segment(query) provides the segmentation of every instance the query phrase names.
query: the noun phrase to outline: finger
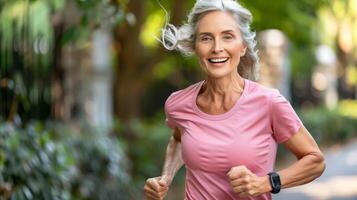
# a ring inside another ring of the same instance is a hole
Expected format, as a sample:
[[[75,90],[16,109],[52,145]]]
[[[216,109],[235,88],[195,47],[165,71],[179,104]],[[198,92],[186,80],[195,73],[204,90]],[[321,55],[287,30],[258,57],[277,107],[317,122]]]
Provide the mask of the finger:
[[[151,187],[155,192],[160,193],[164,192],[168,190],[168,189],[167,185],[166,187],[158,186],[160,187],[156,188]]]
[[[245,172],[250,171],[243,165],[240,166],[232,167],[230,171],[229,171],[227,175],[228,175],[230,179],[235,179],[240,177],[245,174],[248,174]]]
[[[158,193],[152,194],[154,193],[145,193],[145,195],[146,199],[151,200],[163,200],[167,194],[165,191],[164,193],[156,194]]]
[[[155,179],[158,184],[160,188],[168,189],[169,185],[169,181],[167,180],[166,176],[161,176],[163,177],[156,177]],[[159,192],[161,192],[160,190]]]
[[[156,197],[154,197],[149,194],[145,194],[145,200],[156,200]]]
[[[236,170],[230,170],[230,172],[228,174],[229,179],[231,180],[236,179],[241,177],[241,172]]]
[[[167,191],[168,193],[168,188],[161,188],[159,192],[155,190],[148,185],[147,184],[144,188],[145,194],[150,194],[150,195],[155,197],[158,198],[166,196]]]
[[[245,174],[251,174],[251,172],[246,166],[242,165],[243,166],[237,166],[239,167],[235,170],[238,170],[240,173]]]
[[[257,192],[253,189],[252,188],[250,185],[246,185],[246,186],[237,187],[233,188],[233,191],[238,194],[241,198],[244,197],[252,197],[257,196],[258,192]]]
[[[246,190],[247,189],[243,186],[236,186],[238,187],[233,187],[233,191],[238,194],[241,193],[245,192]]]
[[[162,187],[158,184],[158,180],[155,178],[151,178],[147,180],[147,185],[148,185],[154,190],[157,192],[160,192],[166,189],[167,188]]]
[[[166,176],[162,176],[158,182],[160,186],[167,187],[168,187],[169,182]]]
[[[237,179],[243,179],[248,175],[245,171],[241,170],[237,171],[233,171],[229,177],[231,181]]]
[[[246,178],[241,177],[241,178],[234,179],[230,181],[231,186],[235,187],[240,186],[242,186],[248,184],[248,182]]]
[[[230,171],[241,171],[246,169],[247,168],[243,165],[238,165],[240,166],[236,166],[232,167]]]
[[[235,171],[236,170],[243,172],[250,172],[250,171],[245,165],[242,165],[235,167]]]
[[[162,199],[163,197],[163,195],[155,191],[150,188],[149,188],[145,190],[145,196],[150,199]]]
[[[250,175],[254,175],[254,173],[250,170],[248,168],[244,168],[243,170],[245,174]]]
[[[165,192],[161,192],[160,195],[161,199],[164,199],[166,196],[168,192],[169,191],[163,191]]]
[[[158,182],[161,187],[167,187],[167,182],[165,180],[161,180]]]
[[[148,195],[152,197],[158,198],[159,197],[158,192],[157,192],[150,187],[151,186],[146,185],[144,188],[144,191],[145,195]]]

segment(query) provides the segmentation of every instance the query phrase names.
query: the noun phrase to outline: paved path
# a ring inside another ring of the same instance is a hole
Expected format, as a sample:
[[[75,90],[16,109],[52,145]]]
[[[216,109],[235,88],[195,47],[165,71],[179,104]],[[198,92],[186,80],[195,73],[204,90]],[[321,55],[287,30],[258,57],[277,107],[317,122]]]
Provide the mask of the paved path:
[[[327,168],[322,176],[313,182],[303,186],[293,188],[285,189],[280,193],[276,195],[273,195],[273,200],[357,200],[357,142],[354,142],[343,147],[330,149],[325,153],[326,163]]]

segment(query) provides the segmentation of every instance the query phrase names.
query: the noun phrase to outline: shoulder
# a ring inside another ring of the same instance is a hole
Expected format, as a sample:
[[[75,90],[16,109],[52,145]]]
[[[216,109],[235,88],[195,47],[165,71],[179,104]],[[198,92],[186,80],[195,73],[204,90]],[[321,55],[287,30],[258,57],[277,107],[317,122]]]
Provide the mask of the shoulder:
[[[171,110],[175,108],[179,107],[192,101],[197,90],[200,85],[201,85],[202,81],[195,83],[190,85],[185,88],[174,92],[170,94],[165,103],[165,109],[167,110]]]
[[[257,100],[271,101],[275,97],[280,95],[280,91],[274,88],[270,88],[259,83],[252,81],[248,80],[249,85],[248,92],[252,98],[252,99]]]

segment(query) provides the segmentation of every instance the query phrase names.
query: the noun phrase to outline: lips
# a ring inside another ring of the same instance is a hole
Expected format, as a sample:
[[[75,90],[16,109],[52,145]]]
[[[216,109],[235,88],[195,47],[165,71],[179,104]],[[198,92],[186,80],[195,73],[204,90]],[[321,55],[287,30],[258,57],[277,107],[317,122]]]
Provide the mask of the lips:
[[[226,63],[224,62],[228,61],[229,58],[227,57],[225,58],[210,58],[207,60],[211,63]]]

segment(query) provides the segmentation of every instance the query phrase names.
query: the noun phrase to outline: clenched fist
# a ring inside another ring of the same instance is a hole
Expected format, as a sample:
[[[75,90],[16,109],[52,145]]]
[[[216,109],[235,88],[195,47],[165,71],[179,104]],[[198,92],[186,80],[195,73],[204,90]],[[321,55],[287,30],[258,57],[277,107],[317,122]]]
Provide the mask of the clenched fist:
[[[145,183],[144,189],[146,200],[163,200],[164,198],[167,194],[171,181],[165,176],[160,176],[158,177],[150,178],[146,180],[146,185]]]
[[[227,174],[230,180],[230,183],[232,187],[234,192],[237,193],[240,198],[242,198],[258,196],[271,190],[271,188],[268,176],[260,177],[251,172],[248,168],[242,165],[243,166],[240,166],[232,167],[230,171]]]

